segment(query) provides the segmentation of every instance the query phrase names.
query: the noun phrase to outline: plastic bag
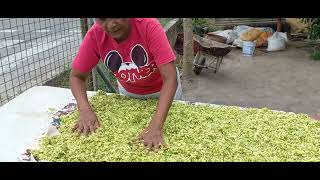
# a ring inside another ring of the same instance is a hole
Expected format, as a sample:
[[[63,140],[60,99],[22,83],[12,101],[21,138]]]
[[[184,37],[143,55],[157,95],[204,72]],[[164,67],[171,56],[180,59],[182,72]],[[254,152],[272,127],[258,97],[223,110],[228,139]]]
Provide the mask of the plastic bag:
[[[225,37],[226,38],[228,38],[229,34],[233,31],[231,30],[225,30],[221,31],[210,32],[207,34],[213,34]]]
[[[260,35],[255,41],[257,47],[263,46],[267,45],[268,39],[271,35],[272,37],[272,32],[262,32]]]
[[[250,30],[250,29],[254,29],[252,27],[244,25],[240,25],[235,27],[234,28],[229,34],[229,38],[227,38],[227,42],[228,44],[231,43],[236,46],[238,47],[242,47],[242,42],[243,42],[240,37],[242,34]]]
[[[233,45],[239,47],[241,47],[242,49],[243,43],[243,39],[242,41],[240,37],[238,38],[233,41]]]
[[[286,33],[279,32],[275,32],[272,36],[268,38],[268,46],[267,51],[280,51],[286,49],[286,42],[288,41]]]
[[[286,41],[284,42],[288,42],[287,34],[282,32],[278,32],[279,36],[280,36]]]
[[[251,28],[251,29],[247,31],[240,36],[241,40],[246,41],[253,41],[257,39],[260,35],[263,32],[261,31],[260,30],[255,28]]]
[[[253,28],[252,27],[244,25],[240,25],[235,27],[234,26],[233,32],[235,32],[239,38],[243,33],[244,33],[249,30]]]
[[[273,34],[275,31],[270,27],[264,27],[260,28],[256,28],[263,32],[265,32]]]
[[[211,32],[214,34],[225,37],[226,39],[227,37],[227,42],[225,43],[229,44],[233,43],[234,40],[238,37],[236,33],[234,32],[232,31],[234,30],[223,30],[225,31],[221,31]]]
[[[236,32],[231,31],[227,39],[227,44],[231,44],[235,41],[234,40],[238,38],[238,36]]]

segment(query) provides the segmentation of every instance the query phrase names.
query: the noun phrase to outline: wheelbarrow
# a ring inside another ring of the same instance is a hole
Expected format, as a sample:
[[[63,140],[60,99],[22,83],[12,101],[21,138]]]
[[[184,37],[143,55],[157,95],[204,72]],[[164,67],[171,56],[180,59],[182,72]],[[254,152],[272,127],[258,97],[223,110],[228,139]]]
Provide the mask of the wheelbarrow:
[[[194,35],[193,40],[194,38],[194,47],[197,51],[197,53],[193,63],[194,67],[193,70],[196,75],[199,75],[203,68],[213,69],[215,74],[216,73],[217,73],[219,69],[222,62],[224,56],[228,54],[228,53],[235,47],[230,45],[211,40],[207,38],[203,38],[197,35]]]
[[[215,41],[209,38],[209,36],[204,36],[204,38],[198,35],[194,34],[193,39],[193,49],[195,56],[193,63],[194,67],[193,68],[194,74],[199,75],[203,68],[212,69],[214,70],[214,73],[217,73],[219,69],[222,62],[224,56],[228,54],[235,46],[233,46],[223,43]],[[183,33],[179,34],[178,35],[175,47],[176,52],[181,55],[183,54]]]

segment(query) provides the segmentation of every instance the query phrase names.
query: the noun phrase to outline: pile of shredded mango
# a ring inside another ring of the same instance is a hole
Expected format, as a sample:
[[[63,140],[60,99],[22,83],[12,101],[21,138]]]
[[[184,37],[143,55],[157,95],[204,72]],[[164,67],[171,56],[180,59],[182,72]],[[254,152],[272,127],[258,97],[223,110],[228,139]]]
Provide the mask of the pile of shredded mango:
[[[169,145],[156,153],[149,151],[141,144],[134,141],[140,132],[147,126],[155,111],[157,101],[133,99],[118,95],[107,95],[99,90],[96,95],[91,98],[90,102],[101,124],[100,128],[94,133],[87,137],[83,135],[78,136],[70,131],[79,117],[79,111],[75,112],[62,118],[62,124],[59,130],[61,134],[57,136],[43,138],[40,142],[40,148],[31,152],[39,160],[66,162],[91,162],[102,161],[113,162],[117,161],[128,162],[138,161],[173,162],[210,162],[233,161],[239,162],[258,161],[270,162],[287,161],[320,161],[320,122],[310,119],[307,115],[273,111],[266,108],[260,109],[253,108],[245,109],[228,106],[217,106],[186,104],[177,102],[173,103],[168,115],[164,128],[164,140]]]

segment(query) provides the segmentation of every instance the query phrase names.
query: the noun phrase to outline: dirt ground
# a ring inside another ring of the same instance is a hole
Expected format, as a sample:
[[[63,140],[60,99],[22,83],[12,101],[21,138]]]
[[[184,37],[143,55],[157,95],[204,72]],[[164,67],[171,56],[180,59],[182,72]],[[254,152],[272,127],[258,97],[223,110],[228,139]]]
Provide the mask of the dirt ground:
[[[254,57],[243,57],[240,49],[236,49],[229,53],[224,59],[219,70],[216,75],[211,69],[203,69],[200,75],[192,77],[190,80],[183,80],[183,88],[184,100],[210,103],[228,105],[232,105],[244,107],[254,107],[261,108],[266,107],[270,109],[299,113],[313,113],[320,112],[320,61],[310,60],[311,48],[305,47],[305,43],[301,42],[289,42],[288,47],[285,51],[277,52],[265,52],[257,50]]]

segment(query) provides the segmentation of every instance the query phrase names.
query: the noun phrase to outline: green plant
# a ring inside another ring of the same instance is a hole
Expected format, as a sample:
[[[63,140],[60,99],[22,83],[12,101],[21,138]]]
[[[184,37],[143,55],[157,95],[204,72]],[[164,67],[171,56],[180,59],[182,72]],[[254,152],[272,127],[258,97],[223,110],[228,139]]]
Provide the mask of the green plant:
[[[315,60],[320,60],[320,51],[318,50],[314,51],[314,53],[312,54],[312,58]]]
[[[297,114],[273,111],[266,108],[260,109],[253,108],[247,109],[241,109],[237,107],[198,105],[185,104],[176,102],[171,107],[164,129],[164,138],[168,146],[156,153],[148,152],[143,145],[133,141],[142,130],[147,126],[155,111],[157,101],[152,99],[146,100],[133,99],[118,95],[108,95],[100,91],[89,100],[101,124],[100,128],[94,133],[87,137],[71,133],[72,128],[79,116],[79,111],[75,112],[62,118],[59,136],[43,138],[40,143],[40,148],[32,152],[37,159],[52,161],[108,161],[153,161],[157,162],[162,161],[176,162],[184,161],[189,162],[204,161],[208,162],[215,161],[262,161],[266,162],[275,161],[320,161],[320,123],[311,119],[305,114]]]
[[[301,20],[303,23],[308,25],[308,38],[311,39],[316,40],[314,39],[319,39],[320,37],[320,18],[301,18]]]
[[[207,25],[207,20],[204,18],[192,18],[193,27],[194,26],[198,26],[203,27]]]
[[[157,18],[163,27],[165,27],[165,25],[171,20],[175,18],[173,18]]]
[[[303,23],[306,24],[311,27],[313,24],[320,24],[320,18],[300,18]]]
[[[64,63],[64,70],[70,70],[70,63],[66,63],[65,65]]]
[[[216,30],[215,28],[210,26],[208,23],[207,19],[205,18],[192,18],[192,22],[193,28],[194,33],[195,33],[201,36],[206,33],[211,32]]]
[[[312,26],[309,31],[309,38],[315,40],[320,38],[320,24],[316,24],[312,25]]]
[[[110,84],[113,88],[117,89],[118,83],[117,85],[117,80],[113,74],[105,65],[103,65],[105,64],[100,62],[98,65],[100,68],[100,69],[105,76],[111,84]],[[107,92],[112,92],[111,87],[107,87],[107,85],[106,83],[100,75],[98,72],[97,77],[97,83],[98,89],[103,90]]]

